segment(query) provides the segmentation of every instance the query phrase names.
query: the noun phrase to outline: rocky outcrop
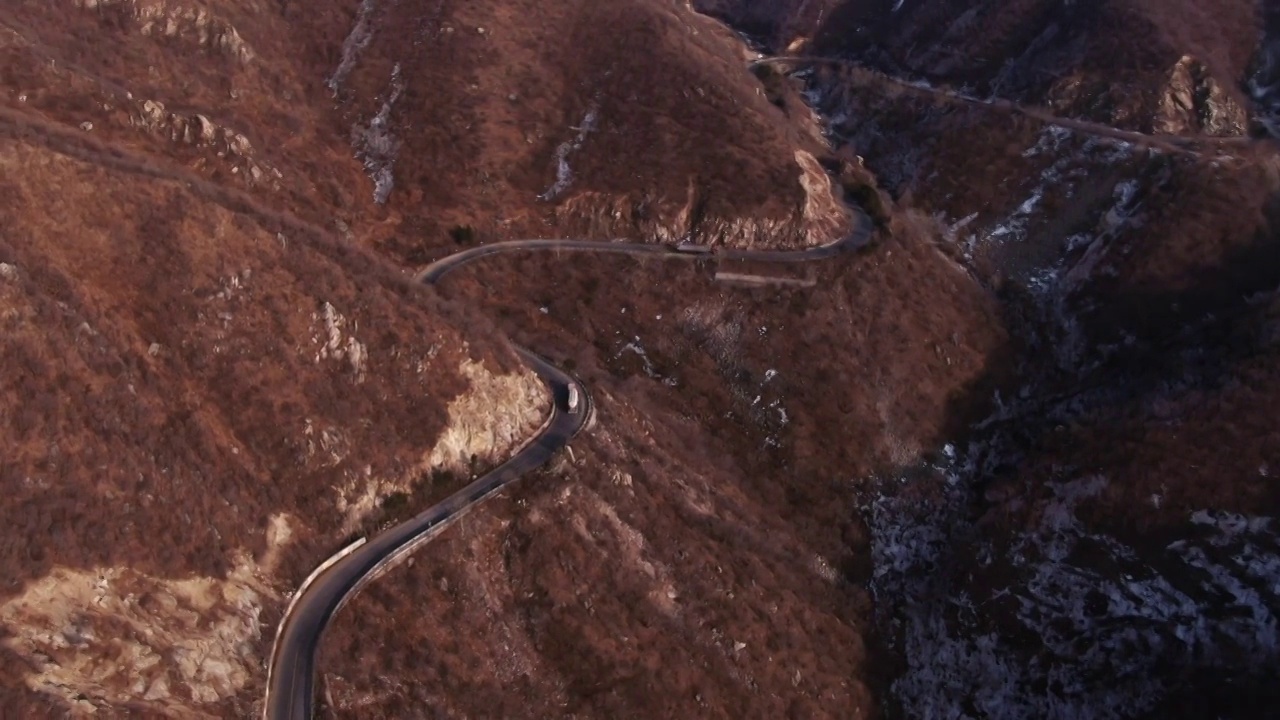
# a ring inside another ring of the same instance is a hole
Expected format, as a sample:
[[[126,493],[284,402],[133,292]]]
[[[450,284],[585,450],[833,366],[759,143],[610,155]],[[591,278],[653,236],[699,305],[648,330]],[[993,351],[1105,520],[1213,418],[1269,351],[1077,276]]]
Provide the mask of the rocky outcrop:
[[[1154,124],[1157,132],[1172,134],[1186,134],[1201,133],[1219,136],[1236,136],[1244,134],[1248,119],[1245,111],[1215,78],[1204,64],[1192,56],[1185,55],[1175,64],[1161,98],[1158,115]]]
[[[495,374],[479,362],[468,359],[462,362],[459,371],[470,383],[469,389],[448,404],[448,425],[436,444],[424,457],[426,467],[462,472],[470,468],[473,458],[486,462],[498,459],[525,440],[544,418],[546,403],[545,389],[535,375],[525,369],[509,374]]]
[[[465,474],[474,470],[477,464],[488,464],[503,459],[530,436],[546,416],[546,390],[535,375],[524,369],[510,374],[494,374],[481,362],[466,359],[461,364],[459,371],[470,383],[466,391],[454,398],[448,405],[448,424],[432,448],[423,454],[420,462],[398,478],[362,476],[340,489],[337,508],[345,516],[344,533],[353,532],[389,495],[411,491],[415,480],[427,473],[440,472]]]
[[[356,338],[354,333],[358,328],[352,323],[329,302],[324,302],[319,313],[312,316],[318,326],[322,324],[323,328],[317,328],[317,335],[314,341],[320,346],[315,359],[318,364],[323,360],[332,360],[346,364],[352,374],[354,381],[358,383],[363,381],[367,371],[368,353],[367,346]]]
[[[596,192],[581,192],[565,200],[556,210],[557,224],[569,229],[570,234],[600,237],[644,238],[652,242],[671,243],[686,241],[736,248],[793,248],[817,246],[837,241],[851,229],[851,216],[831,178],[811,153],[800,150],[795,152],[799,184],[803,191],[802,201],[789,209],[779,207],[774,214],[724,214],[708,209],[708,200],[691,179],[685,200],[679,205],[664,197],[608,195]]]
[[[248,64],[256,55],[233,25],[202,7],[188,5],[178,6],[167,4],[162,0],[150,2],[143,0],[73,0],[76,7],[101,13],[107,10],[121,11],[137,25],[139,33],[149,36],[190,39],[208,50],[220,52],[243,64]]]
[[[266,605],[280,601],[279,594],[268,584],[280,550],[289,540],[292,532],[286,515],[273,516],[267,531],[268,551],[260,564],[243,551],[227,577],[161,578],[120,566],[81,570],[61,566],[26,587],[23,593],[0,605],[0,619],[13,634],[4,643],[29,661],[34,668],[25,681],[30,688],[63,697],[74,711],[91,713],[102,707],[133,705],[164,716],[189,717],[206,715],[205,706],[230,698],[259,676],[262,660],[256,649],[263,630],[260,615]]]
[[[248,184],[271,183],[283,176],[277,169],[256,159],[252,143],[244,134],[218,124],[205,115],[198,113],[185,114],[168,110],[161,101],[146,100],[136,104],[134,111],[130,113],[130,120],[132,124],[154,135],[167,138],[174,143],[180,143],[212,151],[220,159],[232,165],[232,174],[242,174]]]
[[[796,161],[802,170],[799,180],[804,192],[804,205],[802,211],[802,218],[811,240],[826,238],[837,239],[849,228],[850,216],[842,201],[838,198],[839,191],[833,187],[832,180],[813,155],[799,149],[795,154]]]

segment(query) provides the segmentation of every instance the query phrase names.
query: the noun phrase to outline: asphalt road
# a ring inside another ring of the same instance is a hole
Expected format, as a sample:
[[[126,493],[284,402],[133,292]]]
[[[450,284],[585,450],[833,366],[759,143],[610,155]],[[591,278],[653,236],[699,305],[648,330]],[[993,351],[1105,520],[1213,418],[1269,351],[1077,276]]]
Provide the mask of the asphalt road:
[[[550,250],[621,254],[662,259],[695,260],[701,258],[725,260],[748,260],[779,263],[802,262],[833,257],[841,253],[859,249],[869,242],[874,228],[872,222],[861,210],[855,208],[855,226],[849,235],[830,244],[794,250],[746,250],[717,247],[706,253],[679,252],[669,245],[636,243],[618,240],[535,239],[503,241],[475,247],[455,253],[430,264],[415,276],[416,281],[434,284],[451,271],[462,265],[487,256],[516,251]]]
[[[269,685],[264,717],[274,719],[311,718],[315,656],[325,626],[342,604],[382,570],[435,535],[479,501],[491,496],[526,473],[544,464],[582,428],[590,414],[589,396],[575,380],[536,354],[517,348],[522,358],[552,390],[555,407],[550,422],[536,438],[503,464],[420,514],[376,536],[321,573],[305,590],[285,619],[277,640],[269,673]],[[581,406],[579,413],[569,413],[566,406],[569,385],[578,385]]]
[[[516,348],[524,361],[551,389],[555,404],[550,421],[540,433],[505,463],[420,514],[368,540],[317,573],[298,592],[281,622],[270,662],[263,716],[268,720],[308,720],[312,715],[316,653],[327,623],[349,598],[404,556],[432,538],[475,505],[546,462],[585,426],[592,412],[590,394],[575,379],[532,352]],[[871,220],[856,207],[855,227],[848,237],[828,245],[791,251],[755,251],[718,248],[708,253],[681,252],[664,245],[604,241],[535,239],[501,242],[467,249],[432,263],[415,277],[420,282],[433,285],[453,269],[477,259],[504,252],[539,250],[562,250],[616,253],[656,258],[692,260],[702,258],[772,262],[795,262],[827,258],[863,247],[869,242],[873,229]],[[567,412],[568,388],[576,385],[582,405],[578,413]]]

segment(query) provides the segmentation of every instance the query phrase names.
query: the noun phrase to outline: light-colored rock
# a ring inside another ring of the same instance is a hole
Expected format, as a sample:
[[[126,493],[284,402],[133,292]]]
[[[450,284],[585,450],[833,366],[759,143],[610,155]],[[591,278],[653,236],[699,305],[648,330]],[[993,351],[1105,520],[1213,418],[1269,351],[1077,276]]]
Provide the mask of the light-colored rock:
[[[25,658],[33,669],[25,679],[29,688],[65,698],[78,712],[92,712],[97,704],[142,703],[148,711],[175,717],[205,716],[201,707],[233,696],[260,674],[263,660],[255,651],[263,631],[259,617],[265,603],[281,601],[267,580],[273,571],[281,548],[292,535],[287,517],[272,517],[268,530],[268,551],[260,564],[243,552],[227,577],[158,578],[123,567],[106,567],[86,570],[58,567],[0,606],[0,620],[9,632],[4,645]]]
[[[235,155],[243,157],[251,156],[253,148],[248,138],[241,134],[227,131],[226,140],[229,152]]]
[[[448,405],[448,424],[435,444],[410,471],[399,478],[375,478],[367,468],[340,489],[336,508],[345,515],[344,532],[351,532],[380,505],[381,501],[392,493],[408,491],[413,480],[425,473],[438,469],[460,474],[470,471],[473,458],[486,465],[503,459],[533,434],[549,411],[545,388],[533,373],[525,370],[510,374],[494,374],[481,363],[468,360],[463,361],[459,372],[470,381],[468,389],[453,399]]]
[[[1235,136],[1244,134],[1248,121],[1247,114],[1218,81],[1204,64],[1192,56],[1184,55],[1174,66],[1161,101],[1155,124],[1157,131],[1166,134],[1206,134],[1220,136]]]
[[[842,202],[836,198],[831,178],[813,155],[805,151],[797,150],[794,157],[801,170],[799,181],[805,193],[805,204],[802,212],[805,227],[814,234],[823,238],[837,237],[849,227],[851,222],[849,212]]]
[[[317,319],[323,326],[323,334],[317,337],[317,341],[323,343],[316,357],[316,363],[326,359],[345,360],[358,384],[364,380],[367,369],[368,354],[367,347],[354,336],[357,326],[346,319],[332,304],[325,302]]]
[[[568,194],[555,208],[557,220],[567,234],[610,237],[646,238],[653,242],[669,244],[691,240],[704,244],[741,248],[755,247],[777,249],[823,245],[839,240],[851,227],[852,215],[836,198],[830,178],[811,154],[798,150],[795,155],[800,172],[799,181],[804,192],[804,201],[791,208],[780,208],[765,215],[703,216],[695,219],[694,208],[699,205],[700,191],[691,178],[682,203],[668,198],[608,194],[586,190]]]
[[[151,127],[157,126],[167,119],[168,114],[163,103],[148,99],[141,104],[142,120]]]
[[[123,9],[136,23],[140,34],[150,36],[157,35],[169,38],[182,38],[189,39],[202,47],[220,52],[244,64],[251,62],[256,55],[232,24],[212,14],[206,8],[154,0],[73,0],[74,5],[82,9],[99,11],[103,8],[117,6]]]
[[[432,468],[443,468],[457,472],[468,470],[472,456],[485,460],[491,460],[519,445],[544,418],[547,400],[544,388],[536,376],[527,371],[503,375],[493,374],[480,363],[468,359],[461,364],[460,371],[470,384],[468,390],[451,401],[448,407],[448,426],[435,445],[425,456],[425,464]]]
[[[279,170],[256,159],[252,144],[246,136],[232,129],[218,124],[204,114],[196,113],[189,115],[169,112],[162,102],[147,99],[136,104],[132,117],[132,124],[156,135],[168,138],[171,142],[179,142],[203,148],[211,148],[216,156],[232,164],[232,174],[242,174],[251,185],[265,181],[269,172],[278,178],[283,176]]]
[[[205,144],[211,144],[215,141],[217,126],[205,116],[201,114],[194,114],[195,125],[198,129],[200,141]]]

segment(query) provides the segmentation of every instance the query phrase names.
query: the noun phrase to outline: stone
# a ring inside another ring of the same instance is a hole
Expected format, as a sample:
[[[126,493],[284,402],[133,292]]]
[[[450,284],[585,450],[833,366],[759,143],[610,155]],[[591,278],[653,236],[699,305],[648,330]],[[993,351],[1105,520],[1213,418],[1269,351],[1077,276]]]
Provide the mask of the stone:
[[[213,143],[216,137],[217,126],[205,116],[201,114],[195,114],[195,122],[198,127],[199,136],[202,143],[209,144]]]
[[[165,107],[162,103],[152,100],[145,100],[142,105],[142,112],[144,120],[154,125],[162,122],[165,117]]]

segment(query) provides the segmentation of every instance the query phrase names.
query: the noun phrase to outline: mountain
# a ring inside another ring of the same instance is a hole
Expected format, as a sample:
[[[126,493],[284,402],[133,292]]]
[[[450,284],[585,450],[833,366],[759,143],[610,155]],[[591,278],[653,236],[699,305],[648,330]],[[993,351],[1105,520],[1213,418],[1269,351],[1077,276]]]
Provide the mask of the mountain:
[[[1280,170],[1273,142],[1276,13],[1241,0],[1202,4],[1137,0],[713,0],[592,3],[190,0],[16,0],[0,10],[0,340],[6,583],[0,591],[0,704],[21,716],[258,716],[276,627],[302,581],[337,550],[427,506],[502,459],[539,429],[553,398],[510,348],[529,347],[580,378],[599,414],[566,450],[363,589],[332,618],[318,657],[317,708],[320,716],[688,717],[1264,717],[1274,698],[1280,580],[1277,532]],[[564,251],[497,254],[455,270],[434,289],[410,280],[430,260],[506,239],[553,238],[783,250],[828,245],[861,226],[875,223],[868,246],[827,260],[783,265],[706,255],[684,261]]]

